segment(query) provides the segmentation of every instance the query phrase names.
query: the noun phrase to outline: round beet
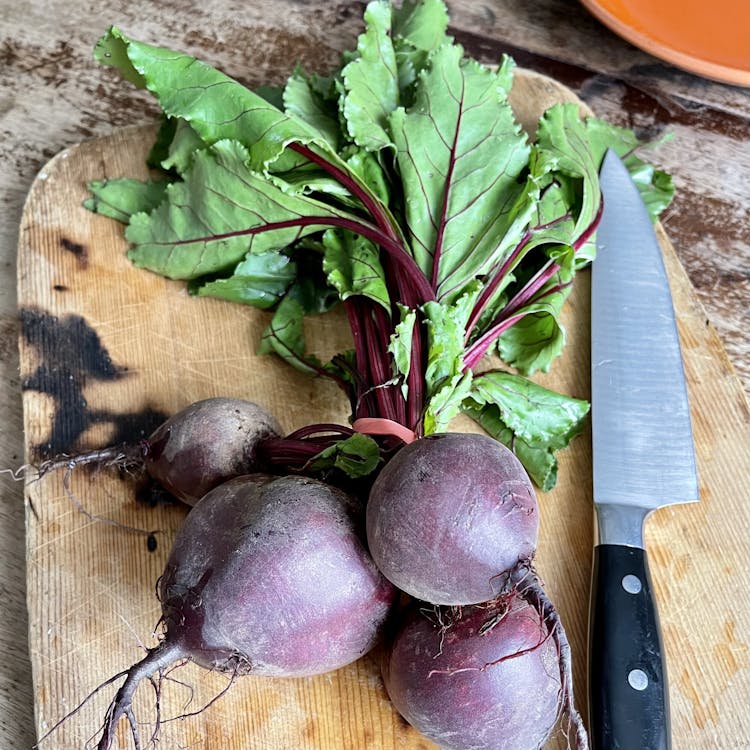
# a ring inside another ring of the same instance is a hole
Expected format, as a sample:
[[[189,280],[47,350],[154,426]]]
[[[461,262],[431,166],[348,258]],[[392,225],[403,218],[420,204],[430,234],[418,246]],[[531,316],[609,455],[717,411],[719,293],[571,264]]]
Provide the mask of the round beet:
[[[181,659],[189,659],[207,668],[239,675],[304,676],[330,672],[355,660],[374,647],[397,594],[393,586],[378,572],[360,537],[360,508],[348,495],[319,481],[296,476],[252,475],[235,478],[208,492],[191,510],[176,537],[158,588],[166,631],[160,644],[130,670],[108,712],[98,749],[107,750],[114,740],[116,723],[124,716],[133,722],[132,698],[139,683]]]
[[[257,454],[259,444],[265,439],[279,436],[281,429],[274,417],[255,403],[234,398],[218,397],[195,402],[168,419],[149,436],[145,446],[144,462],[149,475],[173,495],[189,505],[194,505],[206,492],[230,478],[263,470]]]
[[[209,492],[189,513],[175,540],[158,589],[169,640],[180,642],[196,662],[213,670],[241,658],[244,671],[277,676],[304,676],[327,672],[354,661],[373,647],[395,595],[392,585],[379,573],[358,535],[357,505],[348,495],[320,481],[294,476],[275,478],[261,475],[234,479]]]
[[[517,457],[498,441],[485,435],[465,433],[448,433],[428,436],[405,446],[386,465],[374,483],[369,498],[366,517],[367,538],[372,556],[383,574],[401,589],[416,598],[433,603],[449,605],[474,604],[492,599],[502,589],[507,573],[521,561],[532,558],[536,547],[539,521],[536,497],[531,481]]]
[[[383,675],[387,692],[396,709],[409,723],[444,750],[536,750],[543,746],[560,716],[562,703],[560,656],[557,644],[541,614],[519,595],[499,598],[491,604],[454,609],[412,610],[396,636],[384,662]]]

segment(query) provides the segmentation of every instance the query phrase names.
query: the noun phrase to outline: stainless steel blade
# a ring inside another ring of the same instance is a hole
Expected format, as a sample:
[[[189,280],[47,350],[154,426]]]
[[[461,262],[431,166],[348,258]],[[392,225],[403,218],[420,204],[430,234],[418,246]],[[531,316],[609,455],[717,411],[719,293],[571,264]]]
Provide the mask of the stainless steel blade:
[[[603,214],[597,233],[597,256],[592,266],[592,373],[592,413],[594,500],[601,515],[603,506],[642,508],[646,512],[671,503],[696,501],[698,492],[693,438],[682,358],[669,285],[660,248],[650,218],[626,167],[612,150],[606,155],[600,175],[604,202]]]

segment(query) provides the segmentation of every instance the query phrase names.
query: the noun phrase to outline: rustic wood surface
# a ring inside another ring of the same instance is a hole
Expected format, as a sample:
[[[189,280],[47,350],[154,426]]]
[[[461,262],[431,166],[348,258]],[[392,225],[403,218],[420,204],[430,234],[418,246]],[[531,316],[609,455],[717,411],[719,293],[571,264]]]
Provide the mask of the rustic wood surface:
[[[117,431],[143,425],[196,399],[220,394],[250,397],[280,416],[287,431],[315,422],[346,422],[347,406],[331,383],[313,381],[272,358],[253,355],[268,315],[258,311],[188,296],[183,286],[133,268],[125,258],[121,227],[105,218],[91,215],[81,207],[87,181],[114,174],[146,176],[143,163],[151,131],[128,128],[62,152],[46,165],[33,185],[24,211],[19,242],[19,304],[22,314],[21,372],[25,375],[24,424],[29,457],[38,449],[60,450],[80,432],[79,445],[93,447],[112,442]],[[750,413],[737,380],[729,375],[725,356],[668,241],[663,237],[679,318],[693,411],[702,503],[660,511],[648,524],[648,538],[672,676],[671,695],[675,746],[710,750],[718,737],[730,748],[750,738],[750,720],[742,709],[750,698],[750,610],[736,605],[750,585],[750,509],[742,494],[750,478]],[[152,589],[185,511],[175,507],[153,509],[138,503],[135,489],[119,477],[75,472],[67,492],[63,477],[51,475],[27,485],[27,550],[30,648],[38,731],[41,735],[107,677],[119,672],[155,642],[152,632],[160,611]],[[255,750],[426,750],[433,747],[397,718],[384,696],[375,660],[369,657],[335,673],[308,680],[241,679],[222,700],[199,717],[163,726],[163,746]],[[577,694],[585,701],[585,643],[591,551],[590,439],[586,434],[564,453],[558,487],[543,496],[538,568],[566,624],[574,656]],[[567,354],[543,380],[557,390],[588,397],[589,348],[588,279],[585,274],[567,308]],[[551,79],[525,73],[517,78],[513,94],[521,122],[533,123],[548,105],[571,94]],[[114,688],[106,688],[49,739],[59,750],[75,750],[96,732]],[[348,346],[345,324],[338,316],[322,316],[311,329],[312,349],[325,357]],[[194,686],[190,711],[211,701],[227,679],[188,668],[175,677]],[[157,550],[147,551],[146,537],[95,521],[77,510],[72,498],[83,503],[88,512],[130,528],[159,529]],[[166,682],[161,698],[163,716],[180,715],[187,691]],[[557,733],[547,750],[567,749],[567,740]],[[701,600],[713,597],[705,612],[694,612],[697,592]],[[150,691],[145,690],[139,717],[145,722]]]
[[[335,63],[339,50],[350,47],[359,28],[363,4],[256,0],[242,3],[207,0],[201,3],[132,1],[125,9],[97,0],[87,3],[33,0],[22,4],[1,0],[0,7],[0,112],[3,136],[0,140],[0,261],[0,469],[16,468],[23,460],[21,390],[16,344],[20,329],[17,310],[15,256],[23,202],[34,177],[51,156],[79,141],[154,116],[148,100],[115,83],[114,77],[91,62],[91,46],[109,23],[119,23],[134,36],[193,52],[251,84],[282,81],[295,59],[319,71]],[[651,134],[670,132],[674,137],[659,149],[658,159],[675,177],[679,196],[663,220],[702,306],[694,309],[718,333],[730,359],[722,361],[720,380],[734,383],[733,367],[748,391],[750,384],[748,285],[750,258],[750,147],[749,91],[709,81],[679,71],[631,47],[598,24],[578,4],[567,0],[495,0],[479,3],[459,0],[450,3],[454,33],[473,53],[490,62],[508,51],[524,66],[551,74],[572,88],[601,115]],[[34,740],[25,594],[24,510],[21,485],[6,474],[0,475],[0,588],[4,615],[0,620],[0,748],[30,748]],[[747,733],[732,745],[719,740],[719,707],[695,685],[695,725],[715,734],[717,747],[750,747]],[[722,661],[740,664],[748,658],[727,624]],[[688,616],[696,616],[695,602],[711,607],[713,590],[696,591]],[[748,416],[741,391],[735,393],[737,414]],[[728,433],[716,419],[708,424],[726,441]],[[742,613],[746,599],[738,590],[735,605]],[[677,580],[687,563],[683,562],[673,570]],[[728,540],[711,538],[719,550]],[[720,575],[730,575],[726,567],[719,564]],[[736,486],[735,495],[740,496],[746,487]]]

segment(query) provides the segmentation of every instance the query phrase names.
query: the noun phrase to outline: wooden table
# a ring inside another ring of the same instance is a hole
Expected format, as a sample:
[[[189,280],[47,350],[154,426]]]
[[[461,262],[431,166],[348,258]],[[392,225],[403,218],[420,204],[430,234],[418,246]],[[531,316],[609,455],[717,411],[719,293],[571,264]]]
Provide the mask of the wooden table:
[[[339,50],[352,46],[361,21],[363,3],[328,3],[321,0],[255,0],[245,3],[210,0],[197,4],[179,0],[167,4],[134,0],[123,10],[97,0],[84,4],[36,0],[21,4],[1,0],[0,104],[4,135],[0,141],[0,253],[0,469],[17,467],[22,461],[21,387],[16,348],[18,329],[15,296],[15,252],[22,205],[31,181],[47,160],[65,147],[122,125],[151,120],[155,112],[147,98],[117,84],[114,76],[91,61],[91,46],[109,23],[117,23],[135,37],[189,51],[252,85],[284,80],[295,60],[323,72],[336,62]],[[662,220],[706,310],[706,322],[718,329],[734,366],[750,392],[750,179],[750,91],[685,74],[638,51],[606,30],[576,3],[562,0],[488,0],[482,4],[457,0],[451,3],[452,31],[474,56],[491,63],[508,51],[522,65],[555,77],[574,90],[600,115],[654,137],[669,132],[673,137],[658,151],[658,162],[674,175],[679,196]],[[25,613],[24,521],[21,484],[2,474],[0,510],[0,653],[0,748],[28,748],[34,743]]]

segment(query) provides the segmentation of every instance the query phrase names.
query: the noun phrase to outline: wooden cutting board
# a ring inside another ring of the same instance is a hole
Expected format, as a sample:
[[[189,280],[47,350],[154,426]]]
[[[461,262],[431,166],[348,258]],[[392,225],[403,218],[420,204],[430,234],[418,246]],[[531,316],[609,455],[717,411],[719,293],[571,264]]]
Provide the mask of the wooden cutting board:
[[[182,285],[130,267],[120,225],[82,209],[87,180],[118,176],[145,177],[144,156],[151,142],[152,125],[118,131],[67,150],[50,161],[32,185],[21,225],[18,260],[18,296],[23,325],[20,343],[27,459],[34,462],[41,447],[54,451],[102,446],[138,429],[149,431],[161,418],[197,399],[218,395],[241,396],[264,404],[291,430],[308,423],[347,420],[346,404],[334,386],[301,375],[274,359],[255,355],[266,314],[215,300],[190,298]],[[675,749],[750,748],[750,608],[747,603],[750,586],[750,411],[745,395],[665,235],[660,235],[674,294],[692,406],[702,502],[660,510],[648,521],[647,538],[667,649]],[[94,688],[138,659],[152,645],[160,611],[153,589],[185,510],[144,504],[128,477],[75,470],[66,485],[63,472],[27,481],[27,579],[37,730],[40,735],[84,701],[83,705],[41,747],[78,750],[97,732],[116,687],[112,684],[85,701]],[[240,678],[228,693],[196,717],[162,724],[162,748],[237,750],[426,750],[434,747],[398,718],[385,697],[373,656],[332,674],[310,679]],[[563,618],[572,644],[578,702],[585,713],[585,651],[592,534],[590,436],[586,432],[562,454],[558,487],[541,496],[542,520],[538,567]],[[564,355],[541,382],[584,399],[589,392],[589,279],[583,272],[565,312],[569,339]],[[162,720],[201,709],[226,687],[226,678],[187,665],[171,673],[161,692]],[[544,108],[573,94],[547,78],[519,71],[512,97],[521,122],[532,124]],[[347,347],[344,321],[331,314],[310,324],[309,332],[322,356]],[[144,740],[150,736],[154,693],[145,685],[137,709]],[[567,743],[559,730],[546,747],[561,750]],[[120,726],[119,747],[130,747],[125,725]],[[145,534],[124,529],[155,530],[156,549]]]

